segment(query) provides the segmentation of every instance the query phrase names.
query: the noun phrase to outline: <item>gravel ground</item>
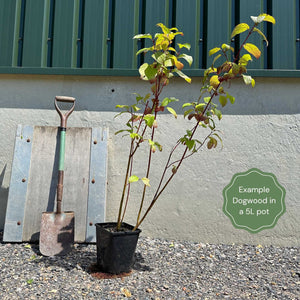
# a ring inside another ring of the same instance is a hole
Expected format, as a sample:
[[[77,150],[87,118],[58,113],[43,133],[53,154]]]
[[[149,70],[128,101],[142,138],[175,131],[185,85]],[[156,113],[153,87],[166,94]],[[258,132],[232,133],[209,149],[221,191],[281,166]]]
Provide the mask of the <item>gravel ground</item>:
[[[73,252],[64,257],[44,257],[39,254],[38,245],[25,243],[19,244],[0,243],[0,267],[1,271],[0,284],[0,299],[119,299],[227,299],[300,299],[300,281],[299,248],[252,245],[217,245],[166,240],[152,239],[141,236],[138,244],[136,261],[133,272],[128,276],[110,279],[99,279],[93,276],[90,268],[96,261],[96,245],[76,244]]]

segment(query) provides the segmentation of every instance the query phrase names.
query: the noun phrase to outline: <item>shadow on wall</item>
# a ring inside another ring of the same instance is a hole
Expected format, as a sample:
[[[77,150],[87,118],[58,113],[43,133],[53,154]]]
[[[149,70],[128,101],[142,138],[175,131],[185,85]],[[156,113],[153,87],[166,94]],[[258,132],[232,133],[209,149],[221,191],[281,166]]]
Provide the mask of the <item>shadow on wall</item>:
[[[7,205],[8,197],[8,188],[4,188],[2,185],[6,168],[6,165],[5,165],[0,175],[0,229],[1,231],[4,227],[5,217]]]
[[[104,112],[119,111],[114,107],[118,104],[132,104],[135,97],[134,93],[138,93],[144,96],[150,92],[150,85],[146,82],[141,80],[137,77],[97,76],[29,75],[20,74],[0,75],[0,79],[2,83],[0,87],[0,108],[43,109],[52,110],[53,106],[54,96],[59,95],[72,96],[76,98],[76,111],[100,111]],[[236,102],[233,106],[229,104],[222,110],[223,114],[232,115],[289,114],[295,114],[300,113],[300,104],[299,100],[300,88],[300,78],[275,78],[255,77],[256,85],[254,89],[248,86],[246,88],[241,81],[232,83],[232,85],[224,84],[224,89],[236,98]],[[161,98],[170,97],[175,97],[182,101],[172,103],[172,107],[176,110],[178,114],[183,114],[182,106],[182,102],[190,102],[197,101],[202,83],[202,78],[198,77],[192,77],[193,83],[190,85],[178,78],[171,81],[169,87],[162,92]],[[218,99],[214,102],[218,103]],[[249,73],[251,76],[251,69]]]

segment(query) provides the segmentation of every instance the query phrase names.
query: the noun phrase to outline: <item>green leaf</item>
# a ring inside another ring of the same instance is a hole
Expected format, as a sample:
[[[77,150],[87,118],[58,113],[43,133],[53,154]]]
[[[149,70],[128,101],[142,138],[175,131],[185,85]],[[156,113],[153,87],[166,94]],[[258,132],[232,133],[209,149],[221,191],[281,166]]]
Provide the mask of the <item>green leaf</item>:
[[[129,106],[127,105],[116,105],[115,108],[127,108],[125,109],[129,110]]]
[[[231,37],[232,38],[238,34],[239,34],[249,29],[250,28],[248,24],[244,23],[241,23],[236,26],[235,27],[232,32]]]
[[[184,79],[189,83],[191,83],[191,78],[186,75],[182,72],[178,70],[176,70],[176,72],[180,77]]]
[[[133,39],[137,39],[146,38],[152,39],[152,35],[150,34],[137,34],[139,35],[135,35],[133,38]]]
[[[159,151],[162,151],[162,146],[157,142],[153,143],[158,147]]]
[[[26,281],[28,283],[26,284],[30,284],[29,285],[33,283],[33,279],[30,279]]]
[[[150,187],[150,182],[149,184],[150,180],[148,178],[145,177],[141,178],[141,179],[144,184],[145,185],[149,187]]]
[[[165,107],[165,105],[166,107],[169,103],[178,101],[180,100],[174,97],[169,97],[171,98],[166,97],[166,99],[165,97],[161,103],[161,106]]]
[[[199,110],[203,111],[203,108],[207,105],[204,103],[200,103],[195,106],[195,110],[199,111]]]
[[[248,61],[252,61],[252,58],[250,54],[244,54],[239,60],[239,64],[246,65],[248,64]]]
[[[160,64],[164,64],[164,63],[166,60],[167,56],[164,52],[160,51],[155,52],[152,56],[152,58],[158,62]]]
[[[189,107],[187,106],[192,106],[195,104],[191,103],[184,103],[182,106],[182,108]]]
[[[133,175],[129,177],[128,182],[130,183],[137,182],[139,179],[139,177],[135,175]]]
[[[214,111],[215,115],[219,118],[217,119],[220,120],[222,119],[222,112],[219,110],[215,108]]]
[[[163,33],[168,34],[172,31],[164,25],[165,24],[159,23],[156,25],[161,28],[163,32]]]
[[[234,104],[235,100],[235,97],[231,96],[230,94],[226,93],[227,97],[231,103],[232,104]]]
[[[155,116],[151,114],[148,114],[143,117],[147,126],[151,128],[152,128],[155,118]]]
[[[177,43],[177,44],[180,49],[185,48],[189,50],[190,50],[191,46],[189,43],[185,43],[183,44]]]
[[[192,112],[194,111],[194,109],[190,109],[184,112],[184,118]]]
[[[244,49],[254,56],[257,60],[261,55],[261,52],[256,45],[249,43],[247,43],[243,45]]]
[[[223,149],[223,141],[221,137],[216,133],[213,133],[213,135],[217,137],[221,143]]]
[[[123,132],[129,132],[130,134],[131,130],[129,129],[125,130],[120,130],[115,132],[115,136],[116,135]]]
[[[212,66],[213,66],[216,61],[223,55],[219,54],[218,55],[214,57],[212,64]],[[211,68],[213,70],[214,72],[213,68]]]
[[[157,73],[157,69],[152,66],[153,65],[148,65],[148,66],[145,70],[145,76],[146,76],[148,80],[155,78],[155,77]]]
[[[218,47],[216,47],[212,49],[209,51],[209,56],[210,56],[220,51],[222,49]]]
[[[134,132],[131,132],[130,134],[130,138],[133,139],[139,139],[142,137],[140,135]]]
[[[186,141],[185,139],[185,144],[188,148],[189,150],[193,150],[191,149],[195,146],[195,142],[196,141],[192,140],[187,139]]]
[[[219,97],[219,101],[223,108],[227,103],[227,99],[224,95],[220,95]]]
[[[211,100],[211,96],[207,96],[209,97],[204,97],[203,100],[206,104],[207,103]]]
[[[136,112],[140,110],[139,106],[138,108],[135,104],[130,107],[135,111],[133,112]]]
[[[137,51],[136,54],[137,55],[139,55],[141,53],[145,53],[149,51],[153,50],[153,47],[148,47],[150,48],[143,48]]]
[[[191,66],[193,62],[193,57],[189,55],[185,54],[180,54],[182,55],[178,56],[178,58],[182,58],[188,62],[189,66]]]
[[[167,110],[176,118],[177,118],[177,114],[175,110],[173,108],[169,107],[167,107]]]
[[[266,43],[266,46],[268,46],[268,41],[266,37],[263,32],[256,27],[254,27],[253,30],[254,31],[259,33],[263,38]]]

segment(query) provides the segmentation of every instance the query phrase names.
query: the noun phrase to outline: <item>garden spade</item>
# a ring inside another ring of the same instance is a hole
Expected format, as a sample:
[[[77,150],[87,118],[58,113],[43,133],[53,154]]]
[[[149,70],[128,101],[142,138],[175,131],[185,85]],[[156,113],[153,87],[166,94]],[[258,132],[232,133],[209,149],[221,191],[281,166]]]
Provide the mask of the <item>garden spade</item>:
[[[39,247],[41,254],[46,256],[63,255],[67,254],[68,252],[72,250],[74,241],[74,212],[68,211],[62,212],[63,183],[64,175],[65,140],[67,120],[70,115],[73,111],[75,106],[75,98],[63,96],[56,96],[54,101],[55,107],[61,119],[60,134],[59,159],[57,192],[57,201],[56,212],[44,212],[42,215],[40,233]],[[72,106],[67,112],[63,113],[59,107],[57,102],[66,102],[72,104]]]

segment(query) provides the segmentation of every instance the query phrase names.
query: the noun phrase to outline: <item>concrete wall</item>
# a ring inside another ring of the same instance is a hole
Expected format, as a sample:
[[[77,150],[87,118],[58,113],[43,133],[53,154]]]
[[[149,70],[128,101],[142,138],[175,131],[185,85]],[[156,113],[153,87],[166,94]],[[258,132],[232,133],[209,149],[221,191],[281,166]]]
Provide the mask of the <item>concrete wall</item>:
[[[223,131],[224,150],[217,149],[212,151],[204,150],[189,159],[176,176],[142,226],[143,234],[148,236],[192,240],[200,242],[221,243],[252,243],[299,246],[300,242],[300,149],[300,79],[280,78],[256,78],[255,90],[236,81],[230,88],[230,93],[236,97],[236,103],[223,108],[224,117],[218,126]],[[0,75],[0,116],[2,125],[0,129],[0,228],[3,228],[13,154],[15,133],[17,124],[55,126],[59,125],[59,118],[53,107],[54,95],[65,95],[77,97],[76,110],[68,122],[68,126],[79,127],[107,126],[110,130],[108,168],[107,220],[112,221],[116,220],[118,200],[121,194],[121,186],[126,160],[128,140],[114,135],[115,131],[122,128],[121,119],[114,119],[116,104],[125,104],[134,99],[133,92],[144,94],[148,92],[149,85],[135,78],[115,77],[108,77],[13,75]],[[272,229],[264,230],[256,234],[251,234],[244,230],[234,228],[229,219],[222,211],[223,201],[222,191],[235,173],[246,171],[251,168],[258,168],[263,171],[273,173],[286,191],[286,212],[278,221],[277,225]],[[181,114],[176,121],[170,114],[163,114],[158,121],[159,127],[157,138],[164,146],[164,153],[154,153],[159,167],[164,162],[167,151],[177,139],[179,132],[184,133],[185,123]],[[162,96],[172,96],[189,101],[198,97],[201,79],[193,77],[193,83],[189,85],[180,79],[175,79]],[[137,202],[140,192],[134,189],[131,207]],[[135,213],[128,213],[127,221],[133,224]],[[161,171],[152,167],[154,177],[158,177]],[[136,165],[140,166],[143,161],[138,161]],[[180,113],[180,104],[176,108]]]

